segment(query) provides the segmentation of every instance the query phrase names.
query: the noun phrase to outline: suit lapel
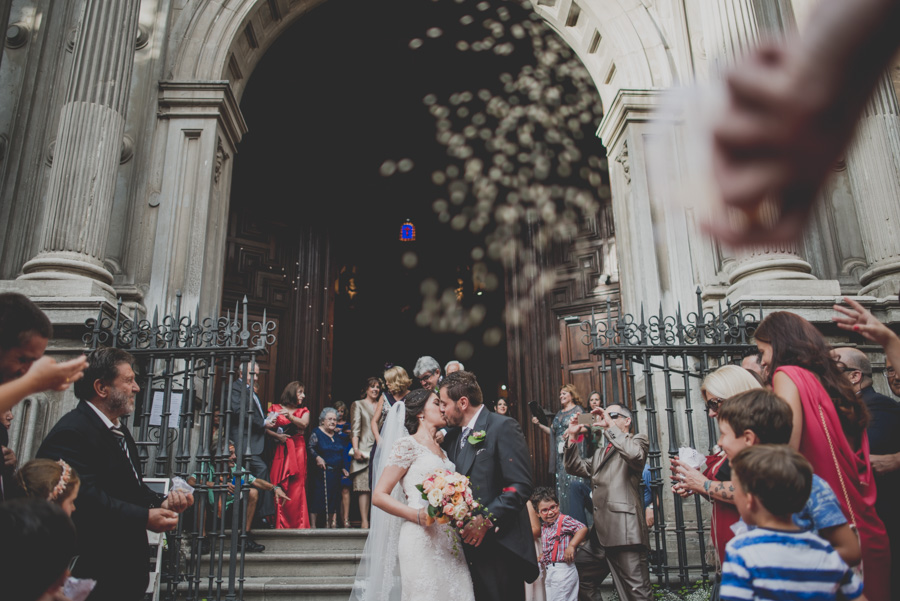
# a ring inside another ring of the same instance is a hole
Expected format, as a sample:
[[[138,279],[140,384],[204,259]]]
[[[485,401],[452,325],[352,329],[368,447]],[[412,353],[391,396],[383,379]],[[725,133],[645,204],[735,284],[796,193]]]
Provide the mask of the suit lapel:
[[[476,456],[479,449],[477,449],[472,445],[466,439],[458,453],[457,470],[460,474],[469,475]],[[486,429],[488,418],[487,410],[486,408],[481,411],[470,435],[483,429],[487,433]],[[483,441],[477,444],[480,449],[486,442]],[[463,436],[461,431],[460,436]]]
[[[87,401],[81,401],[79,406],[91,425],[97,430],[97,434],[108,448],[111,457],[119,458],[125,466],[130,463],[139,479],[141,472],[138,461],[138,450],[130,431],[127,427],[123,427],[122,430],[130,458],[124,454],[115,435],[92,409],[86,406]]]

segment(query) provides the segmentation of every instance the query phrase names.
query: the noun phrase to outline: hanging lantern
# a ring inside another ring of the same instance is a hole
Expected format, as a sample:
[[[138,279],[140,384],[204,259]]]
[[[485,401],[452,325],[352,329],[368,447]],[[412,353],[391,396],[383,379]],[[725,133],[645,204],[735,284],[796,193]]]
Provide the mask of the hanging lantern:
[[[416,238],[415,233],[415,227],[413,223],[408,219],[401,225],[399,240],[402,242],[408,242],[415,241]]]

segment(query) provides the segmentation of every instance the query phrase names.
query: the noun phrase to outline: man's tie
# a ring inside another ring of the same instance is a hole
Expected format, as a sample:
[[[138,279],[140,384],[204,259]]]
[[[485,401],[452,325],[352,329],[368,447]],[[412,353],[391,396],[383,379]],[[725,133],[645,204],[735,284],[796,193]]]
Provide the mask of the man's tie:
[[[123,432],[121,426],[113,426],[109,429],[113,434],[118,444],[126,456],[130,467],[131,467],[136,479],[140,482],[140,478],[137,473],[131,460],[126,440]]]
[[[462,433],[460,439],[460,449],[462,449],[472,429],[473,428],[471,428],[467,426],[463,428]]]

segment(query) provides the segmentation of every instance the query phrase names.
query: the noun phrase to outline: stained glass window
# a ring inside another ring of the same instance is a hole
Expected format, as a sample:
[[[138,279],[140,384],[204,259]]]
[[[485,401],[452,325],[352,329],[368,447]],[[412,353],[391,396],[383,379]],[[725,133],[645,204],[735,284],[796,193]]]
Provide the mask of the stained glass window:
[[[399,241],[406,242],[415,241],[416,237],[415,232],[415,226],[410,220],[406,220],[401,226]]]

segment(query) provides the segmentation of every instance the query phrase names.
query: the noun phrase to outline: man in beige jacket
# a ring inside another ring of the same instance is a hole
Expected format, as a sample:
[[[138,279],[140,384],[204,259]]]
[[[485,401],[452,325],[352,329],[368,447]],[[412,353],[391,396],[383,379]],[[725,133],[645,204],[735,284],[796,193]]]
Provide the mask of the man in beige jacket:
[[[591,479],[594,523],[587,542],[579,549],[575,559],[580,578],[579,601],[592,601],[599,598],[599,586],[607,573],[611,573],[620,599],[624,601],[650,601],[652,597],[649,578],[648,554],[649,540],[641,496],[642,471],[647,457],[649,442],[645,434],[631,435],[632,414],[628,409],[617,405],[611,405],[605,409],[599,408],[592,411],[595,416],[595,425],[603,428],[607,444],[597,450],[592,458],[582,458],[577,445],[571,443],[582,431],[575,417],[567,430],[564,457],[567,473]]]

